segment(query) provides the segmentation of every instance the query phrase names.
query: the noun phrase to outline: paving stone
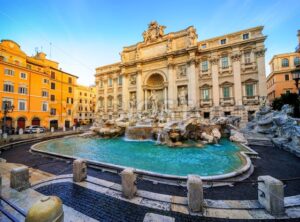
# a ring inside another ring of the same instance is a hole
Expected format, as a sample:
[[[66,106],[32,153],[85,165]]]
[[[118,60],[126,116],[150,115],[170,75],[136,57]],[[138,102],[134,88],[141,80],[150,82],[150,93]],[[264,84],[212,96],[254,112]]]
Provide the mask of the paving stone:
[[[144,220],[142,221],[145,222],[175,222],[175,218],[170,217],[157,214],[151,213],[147,213],[145,216]]]

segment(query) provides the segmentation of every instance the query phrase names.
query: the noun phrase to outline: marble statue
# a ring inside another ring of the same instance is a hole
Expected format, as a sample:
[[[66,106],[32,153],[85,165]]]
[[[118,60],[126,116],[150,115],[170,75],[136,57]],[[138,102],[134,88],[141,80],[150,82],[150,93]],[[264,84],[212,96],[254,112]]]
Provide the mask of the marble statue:
[[[151,106],[152,112],[155,113],[158,111],[158,101],[157,96],[155,90],[153,90],[152,89],[151,94],[149,98]]]
[[[136,75],[131,75],[129,79],[130,84],[132,85],[136,85]]]
[[[136,102],[136,97],[135,93],[132,93],[130,100],[130,105],[131,113],[135,108],[136,110],[137,100]]]
[[[179,97],[178,95],[179,105],[187,105],[187,97],[186,99],[187,95],[185,87],[182,87],[180,90]]]

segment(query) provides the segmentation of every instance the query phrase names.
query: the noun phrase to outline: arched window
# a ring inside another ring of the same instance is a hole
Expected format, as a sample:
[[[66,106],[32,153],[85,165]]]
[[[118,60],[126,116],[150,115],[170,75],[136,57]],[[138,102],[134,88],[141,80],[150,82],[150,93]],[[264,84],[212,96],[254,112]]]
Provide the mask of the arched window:
[[[300,58],[299,57],[295,57],[294,60],[294,64],[295,66],[299,66],[300,64]]]
[[[281,60],[282,66],[283,67],[289,67],[289,60],[285,58]]]

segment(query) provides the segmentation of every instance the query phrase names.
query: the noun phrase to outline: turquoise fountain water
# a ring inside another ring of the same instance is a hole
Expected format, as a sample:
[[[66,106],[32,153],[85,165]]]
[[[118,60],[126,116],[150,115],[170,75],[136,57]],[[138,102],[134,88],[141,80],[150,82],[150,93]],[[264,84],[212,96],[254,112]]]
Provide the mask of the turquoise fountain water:
[[[154,141],[127,141],[122,138],[110,139],[84,138],[78,137],[72,137],[60,139],[52,140],[45,143],[38,144],[35,149],[52,153],[73,156],[95,161],[123,166],[132,167],[142,170],[151,171],[156,173],[183,176],[190,174],[197,174],[203,176],[208,176],[224,174],[234,171],[242,167],[243,162],[239,154],[240,150],[239,146],[231,142],[226,139],[222,139],[218,145],[206,145],[202,148],[195,147],[175,148],[171,148],[161,145],[156,145]]]

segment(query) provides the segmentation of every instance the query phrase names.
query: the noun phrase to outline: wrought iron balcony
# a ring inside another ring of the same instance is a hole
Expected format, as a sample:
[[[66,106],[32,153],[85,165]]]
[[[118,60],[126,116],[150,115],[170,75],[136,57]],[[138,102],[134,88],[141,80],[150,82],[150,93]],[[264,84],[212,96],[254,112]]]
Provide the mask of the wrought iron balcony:
[[[213,103],[212,99],[201,99],[200,102],[200,107],[210,107],[214,104]]]
[[[227,97],[225,98],[220,98],[220,105],[223,106],[230,106],[235,105],[234,97]]]
[[[246,105],[258,105],[259,103],[259,96],[243,96],[243,104]]]

